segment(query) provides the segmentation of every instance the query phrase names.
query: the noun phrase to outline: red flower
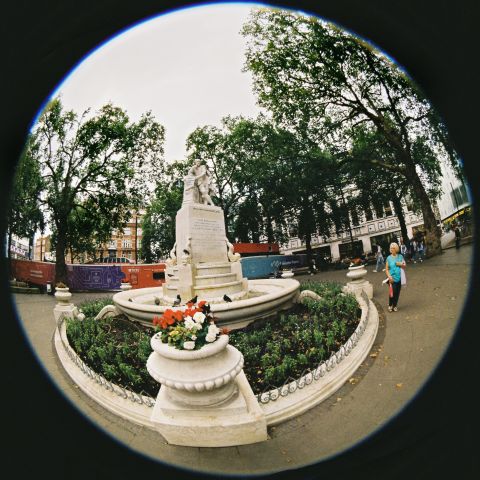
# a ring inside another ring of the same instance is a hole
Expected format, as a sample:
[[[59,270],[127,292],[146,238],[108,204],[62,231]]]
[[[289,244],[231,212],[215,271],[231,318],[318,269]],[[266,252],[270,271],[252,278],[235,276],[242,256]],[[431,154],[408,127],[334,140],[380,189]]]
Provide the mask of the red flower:
[[[166,329],[169,325],[173,325],[175,323],[175,319],[172,317],[167,317],[163,316],[160,320],[160,325],[162,329]]]
[[[178,310],[177,310],[173,312],[173,319],[179,322],[183,321],[184,320],[183,313],[182,311]]]
[[[185,305],[189,308],[191,308],[195,305],[194,304],[193,302],[189,302]]]
[[[161,319],[162,318],[158,316],[154,316],[152,322],[154,326],[156,325],[160,325]]]
[[[203,300],[198,303],[198,307],[201,308],[203,307],[208,303],[204,300]]]
[[[229,333],[231,331],[228,328],[224,327],[221,330],[221,334],[225,334],[225,335]]]

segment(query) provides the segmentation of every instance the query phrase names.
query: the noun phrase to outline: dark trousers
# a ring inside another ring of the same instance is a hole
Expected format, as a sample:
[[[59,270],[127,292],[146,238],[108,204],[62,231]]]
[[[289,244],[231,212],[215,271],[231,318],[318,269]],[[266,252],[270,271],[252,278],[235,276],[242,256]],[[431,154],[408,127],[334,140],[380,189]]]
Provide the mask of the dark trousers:
[[[393,292],[393,297],[389,297],[389,306],[394,307],[396,307],[398,302],[399,297],[401,288],[401,281],[397,281],[399,282],[393,282],[392,286]]]

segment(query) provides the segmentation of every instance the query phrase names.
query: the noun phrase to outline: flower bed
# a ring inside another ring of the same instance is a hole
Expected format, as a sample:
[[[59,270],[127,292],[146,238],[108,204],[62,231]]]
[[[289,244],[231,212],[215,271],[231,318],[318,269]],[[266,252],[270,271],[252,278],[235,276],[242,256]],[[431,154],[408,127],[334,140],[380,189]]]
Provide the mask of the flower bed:
[[[230,343],[241,351],[245,359],[244,371],[255,394],[283,385],[290,379],[299,378],[307,369],[312,369],[326,359],[346,341],[356,328],[360,317],[360,309],[353,295],[343,294],[341,284],[322,282],[306,282],[300,288],[311,290],[321,296],[322,300],[304,299],[303,305],[297,305],[278,319],[252,324],[245,328],[230,333]],[[144,327],[121,316],[95,322],[94,317],[106,303],[98,300],[78,306],[86,316],[85,321],[67,320],[67,336],[70,344],[84,362],[108,380],[130,389],[135,392],[155,397],[158,392],[158,383],[151,378],[146,369],[146,362],[151,352],[150,340],[156,330]],[[155,319],[165,342],[173,343],[178,348],[199,348],[207,342],[208,328],[196,329],[194,323],[204,326],[208,323],[198,314],[196,323],[194,317],[198,309],[190,306],[191,312],[173,315]],[[209,321],[208,312],[204,311],[204,303],[199,308]],[[196,336],[196,344],[191,346],[191,335]]]
[[[301,376],[308,370],[316,368],[321,362],[329,358],[351,336],[358,324],[361,313],[358,303],[353,295],[342,293],[341,284],[329,283],[308,282],[301,285],[301,290],[312,290],[323,298],[318,301],[306,297],[301,305],[296,305],[288,314],[281,314],[279,320],[271,320],[260,325],[252,324],[244,329],[230,333],[230,343],[243,353],[245,360],[244,370],[253,390],[257,394],[282,385]]]

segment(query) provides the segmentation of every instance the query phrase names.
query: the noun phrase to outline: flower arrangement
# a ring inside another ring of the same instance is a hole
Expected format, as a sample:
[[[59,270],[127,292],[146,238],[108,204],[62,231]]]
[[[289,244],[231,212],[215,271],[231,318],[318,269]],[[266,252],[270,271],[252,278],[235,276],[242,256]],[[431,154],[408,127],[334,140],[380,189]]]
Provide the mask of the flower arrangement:
[[[205,301],[201,301],[197,304],[189,303],[184,307],[180,307],[175,309],[167,309],[161,317],[155,316],[153,319],[153,325],[159,328],[159,334],[162,342],[181,350],[197,350],[206,344],[214,342],[220,334],[224,334],[229,333],[227,329],[220,329],[215,325],[213,316],[210,312],[210,305]]]

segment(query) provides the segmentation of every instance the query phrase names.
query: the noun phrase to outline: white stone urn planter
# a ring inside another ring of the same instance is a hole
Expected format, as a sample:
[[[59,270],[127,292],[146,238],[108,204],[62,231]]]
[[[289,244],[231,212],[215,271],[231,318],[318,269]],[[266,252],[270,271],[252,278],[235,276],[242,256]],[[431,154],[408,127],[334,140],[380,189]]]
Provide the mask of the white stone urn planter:
[[[147,362],[147,369],[150,375],[162,385],[169,399],[182,405],[199,406],[217,405],[230,399],[236,392],[233,380],[241,371],[244,363],[243,356],[236,348],[228,345],[229,339],[228,335],[220,335],[216,341],[206,345],[198,350],[180,350],[161,341],[159,333],[151,338],[152,353]]]
[[[55,289],[55,293],[54,295],[60,305],[68,305],[72,296],[72,293],[70,292],[68,287],[56,287]]]
[[[160,334],[155,334],[151,340],[152,352],[147,361],[147,371],[161,386],[150,420],[169,444],[204,447],[214,447],[240,445],[267,440],[266,419],[243,372],[243,355],[234,347],[228,344],[230,338],[226,335],[220,335],[215,342],[208,344],[197,350],[180,350],[161,341]]]
[[[364,266],[365,265],[361,265],[357,266],[352,266],[348,268],[349,272],[345,275],[349,278],[354,282],[358,282],[362,281],[365,276],[367,275],[367,271]]]
[[[125,291],[132,289],[132,285],[129,283],[121,283],[120,288],[120,290]]]
[[[62,318],[71,318],[76,317],[79,313],[77,308],[74,304],[70,302],[72,295],[68,287],[56,287],[54,295],[57,301],[57,303],[54,309],[54,317],[58,326]]]
[[[282,272],[281,277],[284,278],[290,278],[294,276],[294,273],[290,270],[286,270]]]
[[[346,290],[354,294],[360,294],[363,290],[366,294],[370,300],[373,296],[373,285],[364,278],[368,273],[364,265],[360,265],[358,266],[350,266],[346,275],[351,281],[346,284]]]

